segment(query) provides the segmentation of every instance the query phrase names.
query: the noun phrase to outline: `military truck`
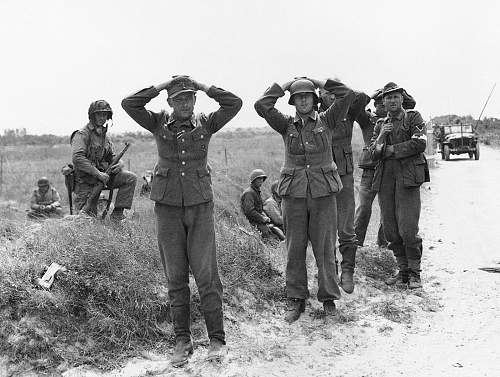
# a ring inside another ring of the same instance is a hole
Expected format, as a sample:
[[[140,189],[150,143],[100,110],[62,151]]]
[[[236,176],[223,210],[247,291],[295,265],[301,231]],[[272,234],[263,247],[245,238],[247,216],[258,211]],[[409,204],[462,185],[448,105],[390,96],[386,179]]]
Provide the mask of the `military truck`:
[[[480,150],[477,136],[475,132],[473,124],[466,124],[458,123],[460,124],[437,125],[435,129],[436,138],[438,146],[438,150],[441,154],[442,159],[449,161],[451,155],[458,155],[467,153],[469,157],[478,160],[480,155]]]

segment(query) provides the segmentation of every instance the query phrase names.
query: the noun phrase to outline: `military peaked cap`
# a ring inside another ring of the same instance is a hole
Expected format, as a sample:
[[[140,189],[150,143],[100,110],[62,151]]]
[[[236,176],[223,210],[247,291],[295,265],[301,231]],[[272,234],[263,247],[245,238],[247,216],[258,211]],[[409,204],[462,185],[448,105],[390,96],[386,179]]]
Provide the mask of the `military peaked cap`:
[[[183,76],[174,76],[174,77],[170,84],[167,88],[168,97],[173,98],[180,94],[189,92],[194,93],[196,92],[196,89],[192,79],[188,76],[181,75]]]
[[[397,84],[393,82],[388,82],[384,87],[382,93],[382,97],[385,97],[387,94],[395,92],[399,92],[402,94],[404,90],[403,88],[398,86]]]

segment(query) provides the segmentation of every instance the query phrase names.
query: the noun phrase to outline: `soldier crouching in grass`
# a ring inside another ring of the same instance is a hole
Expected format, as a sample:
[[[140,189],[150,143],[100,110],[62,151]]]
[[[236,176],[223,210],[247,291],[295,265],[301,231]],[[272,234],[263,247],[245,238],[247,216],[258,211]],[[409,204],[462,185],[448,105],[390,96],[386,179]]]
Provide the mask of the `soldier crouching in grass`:
[[[61,207],[59,194],[55,188],[51,186],[49,180],[45,177],[43,177],[38,180],[37,185],[38,187],[33,192],[30,203],[30,210],[27,215],[29,218],[36,219],[42,219],[52,217],[59,218],[63,216],[63,210]]]
[[[378,161],[373,181],[372,188],[378,192],[382,223],[385,235],[389,243],[388,248],[393,251],[399,270],[397,274],[386,281],[389,286],[398,283],[407,284],[410,289],[422,287],[420,275],[421,270],[422,240],[418,234],[418,226],[421,206],[420,195],[420,187],[422,183],[430,181],[426,159],[423,153],[426,147],[426,133],[425,124],[419,112],[412,110],[403,110],[403,88],[391,82],[384,87],[382,94],[384,104],[387,111],[387,116],[379,119],[375,125],[370,149],[373,161]]]
[[[243,105],[241,99],[228,91],[200,83],[187,76],[176,76],[167,82],[141,90],[122,100],[122,107],[138,124],[154,134],[158,151],[158,161],[155,167],[150,199],[154,201],[160,254],[167,278],[170,309],[176,340],[172,363],[176,367],[184,365],[193,351],[190,328],[190,305],[189,268],[193,273],[197,284],[210,343],[206,360],[220,360],[224,355],[225,335],[223,325],[222,296],[223,292],[217,265],[213,209],[214,205],[210,174],[207,164],[207,155],[210,138],[234,117]],[[219,103],[220,109],[207,115],[193,113],[198,89],[202,91]],[[167,102],[174,111],[170,114],[165,111],[157,113],[145,109],[146,104],[166,88],[168,95]]]
[[[307,283],[306,250],[310,239],[318,269],[318,299],[323,305],[326,315],[336,315],[336,307],[334,301],[339,299],[341,294],[337,282],[335,259],[337,208],[335,195],[343,188],[332,154],[332,137],[333,129],[340,127],[355,96],[353,91],[338,81],[330,80],[323,81],[304,78],[300,78],[281,85],[273,84],[255,104],[256,112],[266,120],[271,127],[282,135],[285,146],[285,159],[279,182],[278,193],[282,198],[282,207],[288,257],[286,272],[286,290],[288,302],[285,320],[290,323],[296,321],[305,308],[305,300],[309,295]],[[322,88],[335,95],[336,101],[325,111],[318,113],[315,109],[318,102],[317,87]],[[296,112],[295,116],[284,115],[275,108],[275,102],[290,90],[289,104],[295,106]]]
[[[82,210],[90,197],[94,186],[101,180],[110,189],[118,189],[113,212],[110,217],[113,221],[118,222],[124,219],[124,209],[131,209],[137,178],[135,174],[123,169],[124,165],[122,159],[112,167],[111,176],[104,172],[111,164],[115,156],[112,144],[107,134],[108,126],[111,122],[113,112],[109,104],[104,99],[92,102],[88,110],[89,123],[83,128],[73,134],[71,139],[72,153],[72,160],[75,171],[75,206],[78,211]],[[87,215],[97,216],[98,195],[90,205]]]

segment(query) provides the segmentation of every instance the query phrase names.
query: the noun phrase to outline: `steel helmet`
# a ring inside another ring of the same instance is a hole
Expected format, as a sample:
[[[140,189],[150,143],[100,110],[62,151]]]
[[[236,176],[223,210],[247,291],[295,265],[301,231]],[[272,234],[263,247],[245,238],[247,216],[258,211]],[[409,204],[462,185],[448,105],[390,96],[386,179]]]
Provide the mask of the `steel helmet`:
[[[293,98],[294,94],[305,93],[312,93],[314,97],[314,103],[317,104],[318,102],[318,97],[314,85],[310,80],[301,78],[294,81],[291,85],[289,90],[290,92],[290,97],[288,102],[290,105],[294,105]]]
[[[108,119],[112,119],[113,112],[109,103],[104,100],[99,100],[92,102],[89,107],[88,112],[89,120],[93,121],[92,116],[93,114],[99,112],[107,112],[108,114]]]
[[[48,186],[50,185],[49,181],[46,177],[42,177],[38,180],[37,184],[39,187]]]
[[[261,169],[256,169],[252,171],[250,175],[250,181],[251,183],[256,179],[260,177],[262,177],[264,178],[264,182],[267,177],[267,176],[263,170]]]

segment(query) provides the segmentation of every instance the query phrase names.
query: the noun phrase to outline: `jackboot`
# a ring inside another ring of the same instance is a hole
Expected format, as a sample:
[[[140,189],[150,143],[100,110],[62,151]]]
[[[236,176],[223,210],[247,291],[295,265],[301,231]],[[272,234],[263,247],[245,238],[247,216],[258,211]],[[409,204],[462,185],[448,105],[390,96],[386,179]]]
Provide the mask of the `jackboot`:
[[[176,368],[185,365],[188,361],[189,357],[193,354],[193,347],[191,339],[179,338],[181,339],[176,340],[176,344],[174,350],[171,360],[171,365]]]
[[[390,277],[385,280],[385,284],[389,285],[393,285],[397,284],[404,285],[408,284],[409,277],[408,275],[408,271],[404,271],[400,270],[394,275]]]
[[[354,271],[344,270],[346,271],[342,271],[340,285],[343,290],[347,293],[349,294],[353,293],[354,289],[353,272]]]
[[[410,270],[409,275],[408,284],[408,288],[411,289],[415,289],[422,288],[422,284],[420,274]]]
[[[327,300],[323,302],[323,306],[325,314],[328,316],[334,316],[338,313],[337,312],[336,306],[333,300]]]
[[[222,341],[216,338],[212,338],[211,337],[210,342],[208,349],[206,360],[209,361],[214,361],[221,362],[224,357],[226,353],[226,351],[225,342]]]
[[[285,315],[285,319],[288,323],[292,323],[299,319],[300,316],[303,311],[304,313],[305,307],[305,300],[303,299],[289,299],[287,305],[287,307]]]

